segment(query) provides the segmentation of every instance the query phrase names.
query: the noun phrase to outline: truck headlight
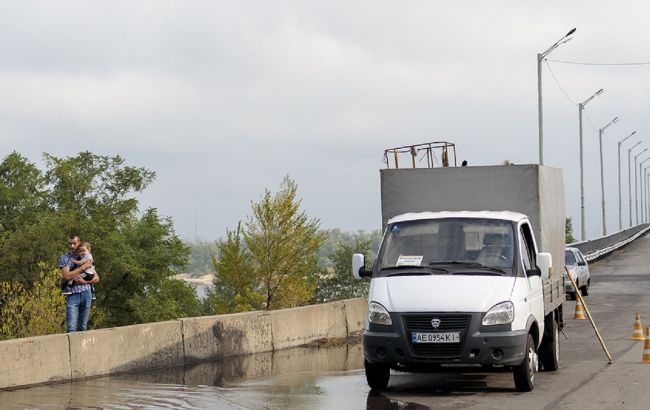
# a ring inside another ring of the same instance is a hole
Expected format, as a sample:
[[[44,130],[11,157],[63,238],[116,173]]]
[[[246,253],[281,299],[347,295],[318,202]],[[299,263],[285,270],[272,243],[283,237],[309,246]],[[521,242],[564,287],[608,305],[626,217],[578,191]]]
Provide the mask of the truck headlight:
[[[390,326],[392,325],[392,320],[387,310],[380,304],[376,302],[370,302],[368,305],[368,319],[370,323],[381,325]]]
[[[482,321],[482,325],[487,326],[493,325],[506,324],[511,323],[514,319],[514,306],[512,302],[508,301],[497,304],[494,306],[487,312]]]

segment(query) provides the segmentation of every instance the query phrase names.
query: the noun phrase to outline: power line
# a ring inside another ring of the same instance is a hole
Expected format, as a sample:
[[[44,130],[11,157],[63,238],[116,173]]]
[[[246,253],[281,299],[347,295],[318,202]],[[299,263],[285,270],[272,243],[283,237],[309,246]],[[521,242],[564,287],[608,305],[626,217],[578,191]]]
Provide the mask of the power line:
[[[560,90],[566,98],[572,105],[577,106],[577,105],[569,96],[562,87],[547,61],[545,60],[546,65],[554,80],[556,84]],[[583,110],[584,113],[590,125],[594,132],[598,133],[599,130],[596,127],[586,111],[587,110]],[[614,146],[616,144],[608,138],[607,134],[603,133],[605,139],[610,145]]]
[[[570,61],[560,60],[549,60],[551,59],[545,61],[567,64],[581,65],[598,66],[633,66],[650,65],[650,61],[644,62],[631,62],[609,63],[583,62]]]
[[[599,131],[595,126],[585,109],[583,112],[585,115],[591,127],[595,133],[598,133]],[[607,135],[606,133],[603,133],[605,140],[612,146],[616,146],[616,143],[611,141]]]
[[[577,106],[577,104],[570,98],[561,85],[555,75],[547,61],[545,60],[546,65],[554,80],[560,90],[571,104],[575,106]]]
[[[583,113],[584,113],[590,125],[594,132],[597,132],[597,128],[596,127],[589,116],[586,110],[587,109],[583,109]]]

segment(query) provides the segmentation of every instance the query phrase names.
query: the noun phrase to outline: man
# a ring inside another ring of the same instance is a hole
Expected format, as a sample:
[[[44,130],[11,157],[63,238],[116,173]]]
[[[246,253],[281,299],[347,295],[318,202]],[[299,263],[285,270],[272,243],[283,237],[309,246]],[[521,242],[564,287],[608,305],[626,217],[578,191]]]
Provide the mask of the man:
[[[87,329],[87,325],[92,302],[92,295],[91,286],[99,282],[99,277],[96,273],[91,281],[87,281],[78,276],[85,270],[93,265],[91,260],[78,267],[71,261],[78,257],[78,249],[81,242],[78,235],[73,235],[69,237],[68,244],[69,252],[63,255],[59,259],[59,267],[64,280],[74,280],[75,284],[72,288],[72,294],[66,297],[66,332],[84,331]]]

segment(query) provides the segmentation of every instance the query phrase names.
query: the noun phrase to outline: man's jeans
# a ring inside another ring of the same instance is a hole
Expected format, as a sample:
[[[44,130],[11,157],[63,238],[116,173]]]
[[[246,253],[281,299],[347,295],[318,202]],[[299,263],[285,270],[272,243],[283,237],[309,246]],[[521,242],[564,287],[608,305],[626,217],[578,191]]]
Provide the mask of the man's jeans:
[[[74,293],[68,296],[66,302],[66,332],[68,333],[78,331],[86,331],[90,312],[92,300],[92,292],[88,290],[80,293]]]

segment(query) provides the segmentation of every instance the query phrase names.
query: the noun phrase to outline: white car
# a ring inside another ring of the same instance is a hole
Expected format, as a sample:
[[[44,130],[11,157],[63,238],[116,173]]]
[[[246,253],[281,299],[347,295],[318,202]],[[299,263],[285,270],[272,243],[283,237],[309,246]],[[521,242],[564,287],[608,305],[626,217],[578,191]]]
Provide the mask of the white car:
[[[586,296],[589,294],[590,278],[590,274],[588,264],[580,250],[576,248],[567,247],[565,251],[565,265],[571,276],[576,282],[577,285],[580,290],[582,296]],[[575,300],[575,290],[570,280],[565,277],[565,289],[568,297]],[[566,276],[566,270],[563,275]]]

